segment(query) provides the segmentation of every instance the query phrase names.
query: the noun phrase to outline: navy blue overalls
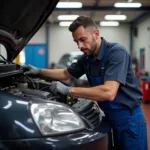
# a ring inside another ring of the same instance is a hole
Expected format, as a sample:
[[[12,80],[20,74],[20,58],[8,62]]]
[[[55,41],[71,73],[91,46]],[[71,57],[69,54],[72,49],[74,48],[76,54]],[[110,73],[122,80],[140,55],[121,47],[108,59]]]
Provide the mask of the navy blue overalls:
[[[147,139],[145,138],[146,130],[145,123],[140,120],[144,120],[144,117],[140,106],[131,110],[127,109],[120,105],[115,102],[115,98],[113,101],[106,101],[98,102],[98,103],[100,107],[104,112],[106,116],[98,129],[101,133],[102,132],[108,133],[109,136],[109,149],[122,150],[147,150]],[[92,63],[90,59],[87,59],[87,72],[86,74],[88,79],[91,86],[94,86],[103,85],[104,83],[105,68],[107,56],[108,52],[110,48],[111,47],[115,45],[115,43],[107,43],[107,45],[104,52],[104,55],[101,61],[100,65],[100,69],[96,71],[100,71],[100,75],[96,77],[91,75],[92,74],[90,71],[91,63]],[[111,129],[113,129],[114,141],[115,148],[112,148],[112,146],[110,146],[111,141],[112,137],[110,133]],[[115,111],[115,109],[112,110],[111,108],[121,108],[120,111]]]

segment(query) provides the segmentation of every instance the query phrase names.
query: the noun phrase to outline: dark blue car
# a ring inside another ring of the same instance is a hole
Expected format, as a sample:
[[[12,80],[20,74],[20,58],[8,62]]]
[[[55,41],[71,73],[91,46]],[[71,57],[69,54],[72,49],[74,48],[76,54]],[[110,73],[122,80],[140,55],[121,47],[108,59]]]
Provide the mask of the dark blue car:
[[[98,107],[93,101],[85,99],[79,99],[61,95],[52,92],[48,89],[52,82],[57,82],[52,79],[35,76],[25,76],[21,67],[13,62],[13,61],[31,38],[34,35],[47,19],[57,4],[58,0],[0,0],[0,43],[3,44],[7,52],[7,59],[0,54],[0,150],[86,150],[91,149],[96,150],[100,150],[101,142],[105,134],[97,131],[97,127],[101,124],[102,116]]]

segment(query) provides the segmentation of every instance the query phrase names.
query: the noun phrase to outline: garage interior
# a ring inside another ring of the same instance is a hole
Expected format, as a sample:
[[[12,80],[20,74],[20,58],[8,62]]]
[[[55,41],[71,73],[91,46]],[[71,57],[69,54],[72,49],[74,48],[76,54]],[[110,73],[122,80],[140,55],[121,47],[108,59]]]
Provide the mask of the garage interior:
[[[48,62],[47,67],[58,62],[61,56],[65,53],[78,50],[75,43],[73,42],[72,37],[68,30],[68,25],[64,26],[60,26],[61,22],[69,22],[73,21],[71,19],[65,20],[62,15],[78,15],[76,16],[85,15],[90,16],[96,22],[98,27],[100,31],[100,35],[107,39],[108,41],[117,42],[123,45],[129,52],[133,59],[133,64],[138,77],[141,83],[141,87],[144,91],[144,97],[142,106],[147,119],[148,135],[149,150],[150,150],[150,121],[149,117],[150,111],[150,104],[148,104],[150,101],[150,89],[149,80],[147,84],[146,78],[150,77],[149,76],[150,70],[150,64],[149,60],[150,54],[150,1],[148,0],[60,0],[60,2],[81,2],[82,6],[81,8],[56,8],[52,14],[47,21],[44,27],[30,40],[29,44],[33,44],[43,42],[40,36],[42,34],[44,35],[45,41],[48,48],[48,59],[47,57]],[[114,7],[114,4],[120,2],[129,3],[140,3],[143,5],[139,8],[125,7]],[[103,21],[118,21],[120,25],[118,26],[104,26],[100,25]],[[112,19],[106,20],[107,15],[121,15],[125,16],[126,20],[122,20]],[[144,88],[148,84],[149,86],[148,90]],[[44,34],[43,32],[44,28],[46,30]]]
[[[79,51],[78,48],[72,38],[71,34],[68,30],[68,26],[71,22],[74,19],[78,16],[86,15],[91,17],[96,23],[100,32],[100,36],[111,42],[117,42],[123,45],[127,49],[128,53],[132,56],[133,60],[133,65],[134,69],[139,81],[139,83],[143,93],[142,108],[144,112],[146,118],[147,124],[148,146],[149,150],[150,150],[150,58],[150,0],[61,0],[58,2],[77,2],[80,8],[72,8],[76,5],[72,3],[70,8],[66,8],[70,5],[66,3],[64,8],[58,5],[48,19],[38,32],[33,36],[24,49],[18,56],[15,60],[15,62],[22,65],[26,64],[30,64],[40,68],[52,68],[58,64],[60,59],[64,54],[69,53],[73,51]],[[129,7],[123,5],[119,7],[116,3],[125,3],[130,4],[134,3],[138,4],[135,7],[130,5]],[[0,45],[0,53],[5,56],[6,54],[2,45]],[[37,50],[39,55],[34,55]],[[115,17],[117,18],[110,18]]]

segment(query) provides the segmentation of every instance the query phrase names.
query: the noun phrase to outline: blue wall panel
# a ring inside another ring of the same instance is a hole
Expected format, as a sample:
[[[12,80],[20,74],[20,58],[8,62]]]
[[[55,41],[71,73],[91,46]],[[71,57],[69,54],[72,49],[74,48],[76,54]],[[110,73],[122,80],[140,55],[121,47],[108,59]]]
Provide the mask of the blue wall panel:
[[[47,66],[47,58],[46,54],[47,56],[46,49],[46,45],[27,45],[25,48],[25,64],[30,64],[39,68],[46,68]]]

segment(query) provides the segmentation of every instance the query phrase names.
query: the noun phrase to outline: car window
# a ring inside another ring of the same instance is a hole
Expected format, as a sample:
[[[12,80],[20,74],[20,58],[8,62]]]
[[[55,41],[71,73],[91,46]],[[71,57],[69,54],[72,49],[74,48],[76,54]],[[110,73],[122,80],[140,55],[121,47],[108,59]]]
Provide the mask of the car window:
[[[73,63],[77,62],[77,60],[82,56],[80,55],[76,55],[71,58],[71,63]]]
[[[70,60],[69,57],[70,59],[70,55],[68,54],[66,54],[62,56],[59,61],[59,64],[64,64],[62,65],[69,66],[67,65]]]
[[[81,54],[74,55],[66,54],[64,55],[60,58],[59,63],[60,64],[64,65],[68,67],[69,66],[73,63],[77,61],[81,55]]]
[[[76,55],[71,58],[78,60],[81,56],[82,55]]]

